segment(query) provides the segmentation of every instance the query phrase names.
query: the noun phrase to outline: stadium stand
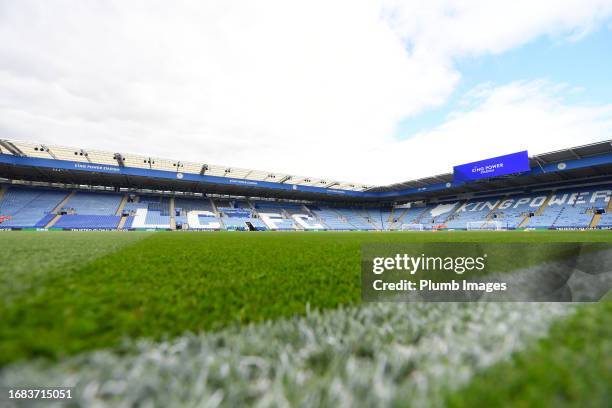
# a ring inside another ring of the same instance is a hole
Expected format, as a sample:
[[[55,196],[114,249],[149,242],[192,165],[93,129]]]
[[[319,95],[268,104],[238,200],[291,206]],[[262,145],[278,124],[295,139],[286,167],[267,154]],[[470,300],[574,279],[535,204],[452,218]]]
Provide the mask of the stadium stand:
[[[70,198],[61,210],[69,213],[81,215],[115,215],[120,204],[123,198],[123,195],[111,193],[100,193],[78,192]]]
[[[612,228],[612,211],[609,211],[602,215],[598,224],[598,227],[607,228]]]
[[[117,229],[121,217],[113,215],[88,215],[70,214],[68,215],[63,215],[53,226],[57,228],[68,229]]]
[[[397,229],[401,229],[403,225],[414,224],[420,224],[421,217],[423,216],[428,209],[428,207],[424,206],[411,206],[410,208],[406,208],[401,218],[398,219],[397,225]]]
[[[166,229],[170,229],[171,220],[170,213],[170,197],[148,195],[132,196],[124,206],[123,214],[129,217],[125,224],[124,228]]]
[[[177,213],[185,213],[191,211],[209,211],[214,213],[215,211],[211,202],[209,198],[205,197],[197,198],[193,198],[175,197],[175,209]]]
[[[260,231],[268,229],[267,228],[263,221],[257,217],[256,212],[250,202],[245,199],[237,199],[233,200],[227,199],[217,199],[212,201],[213,206],[215,206],[217,212],[220,214],[223,225],[227,230],[256,230]]]
[[[285,207],[284,212],[294,223],[294,224],[298,229],[309,230],[324,230],[328,229],[325,224],[312,213],[308,207],[302,204],[296,204]]]
[[[321,207],[314,205],[309,205],[308,207],[310,211],[315,217],[326,229],[333,230],[341,231],[346,230],[351,230],[355,228],[350,224],[337,212],[331,209],[332,208]]]
[[[455,202],[448,203],[444,203],[432,204],[428,205],[424,212],[420,216],[418,219],[418,223],[424,224],[428,229],[437,227],[444,224],[453,213],[459,205],[461,203]]]
[[[227,230],[248,230],[253,228],[256,230],[266,230],[267,228],[263,221],[260,219],[255,217],[252,209],[240,208],[218,207],[223,216],[223,222]],[[249,223],[253,227],[249,228]]]
[[[391,214],[388,220],[389,226],[389,230],[397,230],[401,229],[401,223],[406,214],[409,212],[409,208],[405,208],[404,205],[396,208],[394,206],[391,210]]]
[[[348,224],[355,230],[376,230],[375,226],[367,220],[364,216],[360,214],[361,210],[357,209],[348,208],[332,208],[335,212],[339,214],[340,218],[344,220]]]
[[[491,218],[502,223],[503,226],[508,229],[513,229],[519,227],[531,214],[535,213],[546,200],[548,196],[547,192],[535,193],[526,195],[522,194],[510,196],[507,197],[500,203],[492,214]]]
[[[121,226],[122,225],[118,225],[118,228],[128,230],[134,228],[133,226],[134,216],[127,216],[123,218],[125,219],[124,220],[122,228],[121,227]],[[121,220],[120,223],[121,224]]]
[[[605,210],[608,204],[610,197],[610,190],[587,189],[576,191],[566,190],[555,194],[562,199],[566,196],[568,197],[564,204],[560,210],[551,225],[560,228],[584,228],[589,226],[597,210]]]
[[[504,229],[612,228],[611,186],[612,144],[608,141],[545,154],[530,158],[531,171],[516,176],[454,185],[452,173],[387,186],[373,187],[244,169],[237,169],[115,153],[65,148],[2,140],[14,148],[0,152],[0,215],[3,229],[45,228],[72,229],[319,230],[398,230],[465,229],[494,224]],[[137,170],[124,176],[123,169]]]
[[[53,218],[52,211],[66,196],[68,192],[64,190],[54,190],[30,188],[17,186],[10,186],[5,192],[0,203],[0,215],[12,217],[0,224],[0,228],[42,228]]]
[[[492,198],[482,198],[469,200],[460,204],[446,222],[447,228],[458,229],[466,229],[467,223],[493,219],[493,212],[503,201],[505,197],[494,197]]]
[[[499,221],[504,229],[527,228],[560,229],[571,228],[612,228],[612,212],[610,202],[611,186],[604,186],[570,188],[526,194],[509,194],[502,196],[479,197],[465,200],[392,208],[384,207],[354,208],[308,203],[239,199],[222,199],[214,201],[206,197],[195,198],[132,194],[125,200],[126,195],[100,192],[72,192],[67,190],[16,186],[5,188],[0,203],[0,216],[11,216],[1,224],[0,228],[42,228],[46,226],[61,229],[171,229],[171,218],[176,219],[176,229],[227,230],[399,230],[405,225],[423,225],[423,229],[443,228],[452,229],[466,229],[468,224],[487,221]],[[174,203],[174,215],[170,214],[171,203]]]
[[[256,213],[269,230],[294,230],[301,229],[295,223],[290,215],[289,210],[294,210],[301,207],[301,204],[266,201],[257,200],[255,201],[251,200]]]
[[[364,211],[364,216],[368,222],[372,225],[378,230],[385,230],[389,229],[390,225],[388,220],[390,217],[392,212],[391,209],[385,208],[365,208]]]
[[[221,229],[222,223],[212,202],[209,198],[205,197],[197,198],[189,198],[177,197],[175,200],[176,224],[182,229],[199,229],[208,230]],[[192,212],[192,216],[188,215]]]

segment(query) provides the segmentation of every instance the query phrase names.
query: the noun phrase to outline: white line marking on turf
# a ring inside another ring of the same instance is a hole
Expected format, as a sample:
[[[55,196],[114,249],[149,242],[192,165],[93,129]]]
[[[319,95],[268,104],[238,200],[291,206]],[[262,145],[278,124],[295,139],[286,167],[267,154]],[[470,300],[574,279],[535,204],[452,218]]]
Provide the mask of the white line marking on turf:
[[[215,333],[182,336],[167,342],[138,341],[122,351],[97,351],[70,358],[56,364],[31,362],[7,367],[0,374],[0,386],[76,386],[77,399],[72,402],[82,406],[130,406],[137,402],[144,406],[241,406],[248,405],[271,406],[389,406],[400,401],[416,406],[436,406],[442,403],[442,391],[455,389],[467,383],[476,372],[504,359],[537,338],[545,335],[552,322],[572,312],[576,307],[570,304],[550,303],[382,303],[310,313],[305,316],[228,329]]]

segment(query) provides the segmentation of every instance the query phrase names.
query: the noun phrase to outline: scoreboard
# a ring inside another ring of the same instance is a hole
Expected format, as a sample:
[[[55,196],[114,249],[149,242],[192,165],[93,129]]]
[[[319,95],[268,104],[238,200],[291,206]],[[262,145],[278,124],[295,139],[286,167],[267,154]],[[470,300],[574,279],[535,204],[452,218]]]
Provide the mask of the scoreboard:
[[[530,170],[529,159],[527,150],[515,153],[491,158],[465,164],[454,166],[454,181],[470,181],[524,172]]]

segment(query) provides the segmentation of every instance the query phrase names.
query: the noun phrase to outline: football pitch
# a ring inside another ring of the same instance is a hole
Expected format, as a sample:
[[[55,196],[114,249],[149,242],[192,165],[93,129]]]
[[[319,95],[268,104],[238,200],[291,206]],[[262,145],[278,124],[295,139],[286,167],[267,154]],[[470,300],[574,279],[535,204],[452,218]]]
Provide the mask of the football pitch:
[[[360,250],[363,243],[470,242],[612,242],[610,231],[441,232],[214,232],[7,232],[0,235],[0,386],[14,384],[91,386],[96,392],[83,393],[73,403],[84,406],[125,401],[162,406],[236,406],[241,404],[327,406],[360,404],[384,406],[407,405],[421,406],[442,405],[458,406],[516,404],[550,406],[605,406],[612,398],[612,310],[609,302],[581,305],[543,303],[435,304],[361,304]]]

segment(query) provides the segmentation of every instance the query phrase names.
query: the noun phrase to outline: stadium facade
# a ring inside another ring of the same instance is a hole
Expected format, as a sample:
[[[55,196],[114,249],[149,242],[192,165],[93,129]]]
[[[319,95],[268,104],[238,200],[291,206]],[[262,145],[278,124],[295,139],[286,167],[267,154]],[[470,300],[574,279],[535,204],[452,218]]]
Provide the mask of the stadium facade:
[[[529,171],[474,181],[455,181],[451,173],[380,187],[283,174],[147,157],[116,152],[93,151],[0,139],[0,229],[121,230],[161,229],[170,230],[374,230],[499,229],[609,229],[612,225],[612,143],[607,141],[529,157]]]

